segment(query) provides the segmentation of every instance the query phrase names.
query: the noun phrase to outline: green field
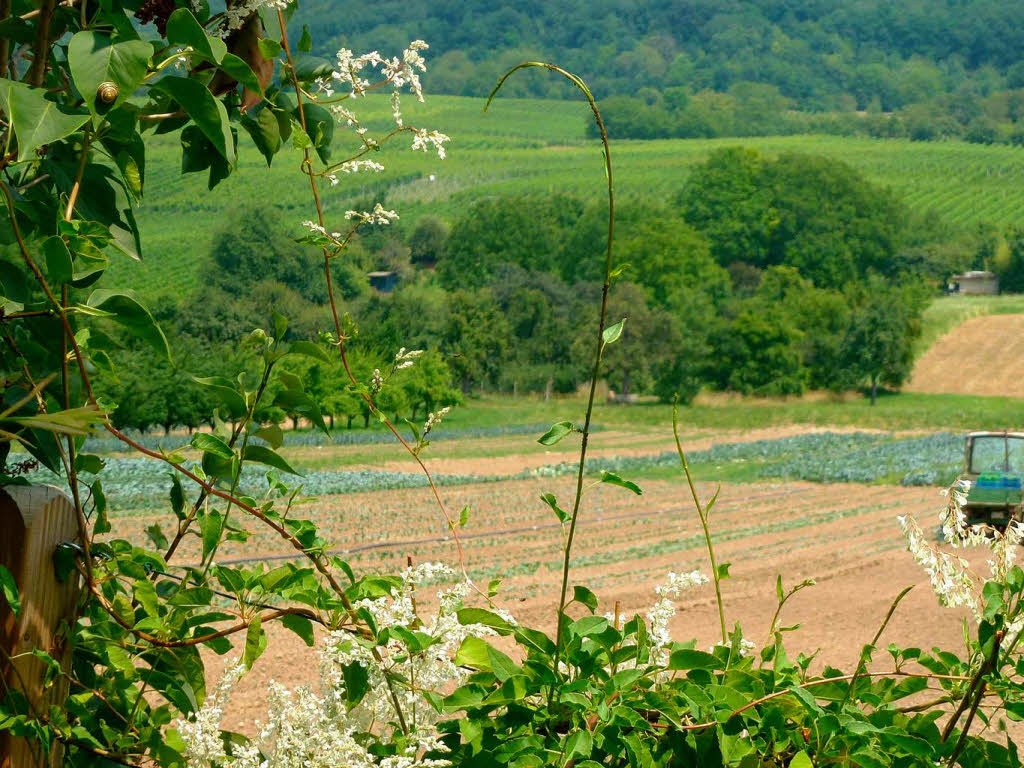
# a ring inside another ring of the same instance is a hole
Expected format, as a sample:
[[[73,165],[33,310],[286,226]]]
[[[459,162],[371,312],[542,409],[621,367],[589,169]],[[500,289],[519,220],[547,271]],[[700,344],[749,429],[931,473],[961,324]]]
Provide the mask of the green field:
[[[344,176],[338,186],[324,191],[328,217],[339,218],[350,202],[371,196],[385,198],[409,222],[427,211],[449,219],[458,214],[473,200],[486,195],[557,191],[584,196],[599,195],[603,187],[599,145],[584,135],[588,111],[584,103],[510,99],[497,101],[487,115],[482,112],[483,99],[431,95],[425,104],[408,104],[407,122],[443,131],[453,137],[446,161],[393,145],[381,154],[387,170],[379,175]],[[1024,150],[1005,146],[987,146],[955,142],[928,143],[821,136],[796,136],[748,139],[617,141],[612,149],[619,196],[641,195],[648,199],[671,198],[684,183],[690,168],[716,148],[741,144],[770,153],[796,151],[829,156],[851,164],[876,182],[891,188],[917,211],[934,210],[955,224],[969,225],[984,221],[1003,225],[1024,220]],[[208,252],[212,234],[233,207],[250,202],[272,205],[297,224],[312,214],[307,184],[298,170],[298,152],[283,150],[270,171],[242,132],[238,171],[207,195],[205,173],[179,177],[180,151],[176,139],[156,140],[148,159],[145,202],[140,212],[145,262],[140,266],[121,261],[110,270],[112,283],[122,282],[123,269],[137,271],[131,281],[150,294],[170,291],[179,294],[194,284],[197,262]],[[384,99],[367,98],[357,104],[369,127],[385,128],[389,110]]]

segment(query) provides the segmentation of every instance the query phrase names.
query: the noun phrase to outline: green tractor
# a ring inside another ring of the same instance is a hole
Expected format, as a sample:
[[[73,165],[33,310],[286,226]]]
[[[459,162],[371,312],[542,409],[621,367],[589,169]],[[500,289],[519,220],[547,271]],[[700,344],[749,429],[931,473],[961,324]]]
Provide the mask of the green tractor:
[[[1012,432],[974,432],[967,436],[965,450],[965,470],[960,479],[969,480],[971,484],[964,509],[969,524],[986,524],[1003,531],[1011,520],[1022,520],[1022,481],[1024,477],[1024,433]]]

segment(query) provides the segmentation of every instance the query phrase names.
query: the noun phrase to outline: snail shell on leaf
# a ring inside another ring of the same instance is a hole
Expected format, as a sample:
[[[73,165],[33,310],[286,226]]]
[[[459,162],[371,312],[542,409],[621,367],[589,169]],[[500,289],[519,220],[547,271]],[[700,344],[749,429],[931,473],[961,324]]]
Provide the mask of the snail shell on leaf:
[[[100,100],[107,104],[113,103],[118,98],[118,87],[114,82],[107,81],[100,84],[97,89],[97,95]]]

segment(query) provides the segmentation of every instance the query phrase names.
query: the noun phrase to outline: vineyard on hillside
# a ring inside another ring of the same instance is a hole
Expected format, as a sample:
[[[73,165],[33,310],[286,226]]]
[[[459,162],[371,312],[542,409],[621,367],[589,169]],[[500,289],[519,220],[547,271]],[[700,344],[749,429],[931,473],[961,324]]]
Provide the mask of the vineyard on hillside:
[[[557,191],[589,198],[596,194],[589,171],[600,167],[600,152],[584,136],[586,104],[532,100],[508,100],[492,113],[483,114],[484,100],[462,97],[436,97],[408,111],[456,138],[442,164],[421,153],[398,153],[383,174],[349,174],[344,185],[324,190],[327,210],[342,211],[366,197],[384,198],[401,206],[404,226],[426,212],[445,217],[456,215],[472,200],[489,195]],[[875,182],[890,187],[916,211],[935,211],[953,224],[968,225],[983,222],[1006,225],[1024,216],[1024,149],[1004,146],[986,146],[956,142],[919,142],[819,136],[792,136],[751,139],[628,141],[616,143],[616,177],[621,198],[642,192],[671,198],[683,184],[691,167],[704,160],[713,149],[741,144],[771,154],[793,151],[828,156],[849,163]],[[179,175],[181,148],[175,139],[154,137],[146,181],[150,191],[139,217],[147,249],[144,262],[136,268],[115,263],[110,272],[116,280],[119,269],[132,269],[146,292],[157,295],[173,285],[176,292],[194,285],[198,261],[207,253],[215,226],[190,228],[191,249],[184,254],[179,248],[183,217],[216,222],[241,201],[272,205],[297,224],[307,216],[304,187],[292,175],[293,168],[280,158],[268,172],[258,151],[239,151],[239,170],[208,194],[202,174],[186,175],[173,185],[165,183]],[[371,127],[387,120],[387,100],[368,97],[363,105]]]

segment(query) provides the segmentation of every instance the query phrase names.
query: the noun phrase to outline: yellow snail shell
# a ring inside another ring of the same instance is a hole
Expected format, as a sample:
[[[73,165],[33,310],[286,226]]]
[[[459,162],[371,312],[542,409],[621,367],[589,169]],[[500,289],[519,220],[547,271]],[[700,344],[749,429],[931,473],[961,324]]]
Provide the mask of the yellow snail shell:
[[[116,84],[112,82],[107,81],[100,84],[97,89],[97,96],[103,103],[110,104],[114,102],[118,96],[118,88]]]

